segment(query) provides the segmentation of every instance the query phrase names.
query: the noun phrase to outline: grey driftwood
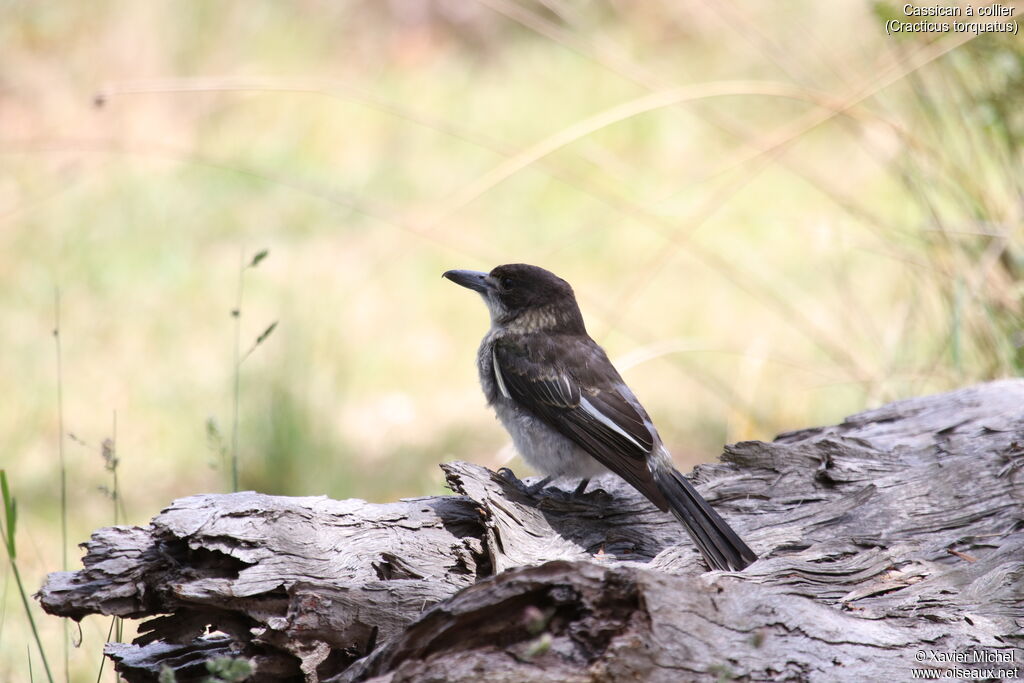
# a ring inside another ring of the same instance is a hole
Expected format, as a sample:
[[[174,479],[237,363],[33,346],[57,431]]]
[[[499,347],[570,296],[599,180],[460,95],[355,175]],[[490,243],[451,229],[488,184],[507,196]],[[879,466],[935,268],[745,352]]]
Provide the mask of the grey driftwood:
[[[555,488],[532,495],[516,478],[460,461],[442,466],[455,495],[410,499],[388,504],[255,494],[202,495],[176,500],[147,526],[99,529],[85,546],[84,569],[50,575],[37,597],[49,613],[78,619],[93,613],[148,620],[135,644],[108,644],[106,650],[127,682],[152,681],[168,665],[182,682],[205,677],[204,661],[217,656],[249,657],[257,670],[253,680],[364,681],[466,681],[905,680],[913,667],[1020,670],[1024,638],[1024,380],[1004,380],[936,396],[906,400],[851,417],[837,425],[784,434],[771,443],[745,442],[726,447],[720,464],[697,467],[693,480],[762,558],[742,573],[708,572],[678,524],[613,477],[595,482],[581,499]]]

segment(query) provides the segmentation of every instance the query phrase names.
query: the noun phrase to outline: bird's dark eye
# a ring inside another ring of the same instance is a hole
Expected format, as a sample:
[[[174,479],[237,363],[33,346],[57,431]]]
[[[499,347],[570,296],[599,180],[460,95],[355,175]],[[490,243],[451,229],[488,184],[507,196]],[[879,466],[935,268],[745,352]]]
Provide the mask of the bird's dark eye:
[[[501,278],[500,281],[501,287],[506,290],[514,288],[514,280],[510,277],[506,276]]]

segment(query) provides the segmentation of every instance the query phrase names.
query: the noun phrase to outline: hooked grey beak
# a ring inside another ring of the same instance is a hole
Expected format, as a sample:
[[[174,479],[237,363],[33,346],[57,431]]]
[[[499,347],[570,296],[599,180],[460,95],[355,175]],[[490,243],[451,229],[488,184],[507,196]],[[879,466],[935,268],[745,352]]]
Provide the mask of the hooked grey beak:
[[[471,289],[480,293],[484,293],[490,288],[490,284],[486,280],[488,273],[469,270],[450,270],[443,273],[442,277],[446,278],[461,286]]]

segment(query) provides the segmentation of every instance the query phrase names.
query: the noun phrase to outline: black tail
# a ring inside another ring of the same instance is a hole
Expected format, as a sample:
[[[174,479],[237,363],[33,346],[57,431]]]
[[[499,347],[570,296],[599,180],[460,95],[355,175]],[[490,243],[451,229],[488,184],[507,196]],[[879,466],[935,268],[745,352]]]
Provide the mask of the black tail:
[[[670,511],[684,526],[710,567],[721,570],[742,570],[757,559],[757,555],[749,548],[737,534],[699,494],[684,475],[671,468],[652,468],[655,482],[668,503]]]

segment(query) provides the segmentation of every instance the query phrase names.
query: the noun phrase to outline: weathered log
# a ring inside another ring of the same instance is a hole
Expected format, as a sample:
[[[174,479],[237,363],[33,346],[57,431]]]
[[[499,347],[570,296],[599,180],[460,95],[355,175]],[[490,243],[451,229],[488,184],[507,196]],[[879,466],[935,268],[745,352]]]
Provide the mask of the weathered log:
[[[582,498],[553,487],[533,495],[514,477],[462,462],[442,466],[455,496],[410,499],[388,504],[265,496],[253,493],[195,496],[176,501],[145,528],[115,526],[94,533],[80,571],[51,574],[38,596],[47,612],[77,619],[92,613],[149,619],[135,644],[109,644],[106,649],[127,681],[153,681],[166,664],[184,681],[205,677],[204,660],[228,654],[252,659],[256,680],[405,681],[788,680],[907,680],[913,667],[989,670],[992,679],[1018,672],[1024,643],[1024,380],[1004,380],[932,397],[902,401],[848,418],[843,424],[784,434],[771,443],[745,442],[726,447],[720,464],[697,467],[693,481],[762,558],[743,572],[709,572],[679,526],[614,476],[594,483]]]

